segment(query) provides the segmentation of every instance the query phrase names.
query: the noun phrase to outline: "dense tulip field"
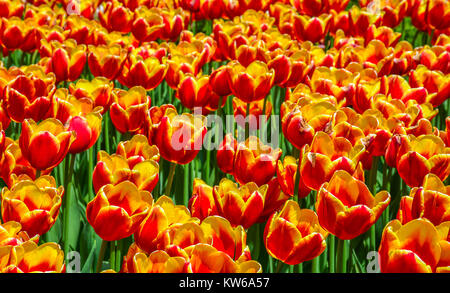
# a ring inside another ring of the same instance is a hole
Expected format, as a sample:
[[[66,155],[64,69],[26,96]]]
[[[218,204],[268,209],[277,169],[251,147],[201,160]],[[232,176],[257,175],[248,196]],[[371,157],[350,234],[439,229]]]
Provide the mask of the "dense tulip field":
[[[0,0],[0,176],[1,180],[0,272],[15,273],[41,272],[194,273],[335,273],[439,273],[450,272],[450,45],[450,2],[446,0],[33,0]]]

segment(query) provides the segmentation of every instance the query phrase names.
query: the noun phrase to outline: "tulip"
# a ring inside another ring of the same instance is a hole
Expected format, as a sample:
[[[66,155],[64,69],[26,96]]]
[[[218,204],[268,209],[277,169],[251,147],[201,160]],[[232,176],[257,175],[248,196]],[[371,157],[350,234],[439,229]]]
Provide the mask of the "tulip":
[[[55,84],[47,85],[45,80],[44,80],[39,77],[32,74],[20,75],[18,76],[8,84],[5,90],[6,111],[11,119],[16,122],[21,122],[25,119],[29,118],[34,119],[37,121],[43,119],[51,106],[53,94],[55,90]]]
[[[448,206],[450,205],[450,186],[445,186],[443,182],[435,175],[431,173],[425,176],[422,186],[412,188],[409,196],[412,198],[411,205],[411,216],[413,219],[422,218],[426,218],[436,226],[442,223],[450,220],[450,215]]]
[[[99,20],[101,24],[111,32],[113,31],[117,31],[125,34],[130,32],[134,16],[131,10],[123,6],[117,1],[108,2],[104,10],[99,11]]]
[[[19,176],[23,174],[31,178],[35,178],[37,172],[36,169],[31,166],[27,159],[25,159],[22,153],[18,142],[6,137],[5,139],[3,156],[1,156],[0,163],[0,173],[2,178],[8,187],[12,187],[14,180],[13,174]]]
[[[147,112],[151,102],[150,97],[146,95],[146,90],[141,86],[131,88],[127,91],[123,90],[119,90],[113,91],[113,103],[111,104],[110,111],[111,120],[117,130],[122,133],[131,132],[135,132],[142,128],[144,124],[146,112]]]
[[[100,113],[102,108],[95,108],[98,109],[89,113],[85,116],[75,116],[71,118],[68,122],[68,126],[67,130],[75,133],[76,137],[69,149],[69,153],[73,154],[82,152],[92,147],[96,142],[100,134],[101,128],[101,123],[102,117]]]
[[[162,81],[167,71],[167,66],[164,59],[162,63],[158,58],[154,57],[150,57],[145,59],[140,56],[136,56],[132,54],[126,62],[125,62],[120,75],[118,78],[119,82],[129,88],[136,86],[141,86],[148,91],[153,89],[157,87]]]
[[[86,215],[89,223],[94,229],[97,234],[105,241],[113,241],[122,239],[131,236],[138,228],[140,224],[147,215],[153,203],[152,195],[146,191],[140,191],[135,185],[128,181],[124,181],[116,185],[108,184],[102,187],[97,193],[94,199],[88,203],[86,210]]]
[[[73,95],[78,99],[88,98],[92,100],[94,104],[94,107],[102,107],[103,109],[102,114],[104,114],[109,108],[112,101],[112,91],[114,87],[113,83],[107,79],[103,77],[97,77],[90,81],[81,79],[76,82],[69,85],[69,92]]]
[[[10,0],[12,1],[1,0],[0,3],[0,17],[10,18],[15,16],[16,17],[22,17],[24,9],[24,4],[19,0]]]
[[[201,222],[200,226],[204,234],[205,242],[211,245],[220,251],[224,252],[234,260],[245,261],[250,259],[250,255],[248,247],[246,244],[246,238],[247,234],[242,226],[237,226],[234,229],[228,220],[219,216],[209,216]]]
[[[212,246],[207,244],[198,244],[191,247],[187,250],[189,256],[193,273],[256,273],[261,272],[261,266],[257,261],[234,262],[226,253],[219,251]]]
[[[164,27],[162,31],[161,39],[171,41],[175,41],[178,37],[183,29],[187,26],[187,13],[180,8],[176,9],[165,9],[159,11],[163,19]]]
[[[209,216],[217,215],[218,213],[213,194],[213,188],[205,183],[202,179],[195,178],[193,182],[193,189],[192,196],[189,201],[188,206],[191,212],[192,216],[203,220]]]
[[[22,225],[22,229],[32,236],[45,234],[53,225],[57,219],[62,201],[62,197],[65,189],[61,186],[57,189],[54,177],[44,175],[34,181],[30,180],[26,180],[20,181],[13,185],[11,189],[5,188],[1,191],[2,203],[1,207],[2,217],[5,221],[14,221],[18,222]]]
[[[88,48],[88,54],[87,59],[89,68],[92,74],[96,77],[104,76],[107,79],[112,80],[116,79],[120,72],[123,64],[127,56],[127,51],[119,45],[115,44],[110,46],[101,45],[97,46],[89,45]]]
[[[159,163],[160,157],[158,148],[154,145],[150,145],[147,138],[142,135],[134,135],[131,139],[127,141],[122,141],[118,143],[116,154],[117,154],[127,159],[129,167],[132,168],[138,163],[142,162],[146,160],[153,160]]]
[[[295,265],[315,258],[322,254],[326,247],[326,238],[328,233],[319,225],[318,217],[314,211],[307,209],[300,209],[296,202],[289,200],[284,205],[281,211],[274,213],[267,222],[264,234],[264,243],[269,254],[273,257],[289,265]]]
[[[154,141],[160,151],[161,155],[164,159],[177,164],[186,164],[193,160],[200,150],[207,131],[205,117],[200,115],[182,114],[177,116],[176,112],[172,112],[169,116],[164,116],[156,129],[154,135]]]
[[[51,243],[45,243],[39,246],[34,241],[29,241],[18,247],[5,246],[1,248],[2,250],[1,254],[7,253],[9,261],[2,267],[0,267],[0,271],[7,273],[31,273],[35,272],[48,273],[52,272],[55,273],[65,273],[64,252],[57,243],[49,242]]]
[[[310,41],[314,43],[321,41],[325,36],[328,30],[332,16],[331,14],[323,14],[318,17],[310,17],[302,15],[296,15],[294,19],[295,35],[296,38],[301,41]]]
[[[264,99],[268,94],[273,84],[274,76],[274,70],[269,70],[266,64],[259,61],[254,61],[247,67],[242,66],[239,62],[231,62],[228,66],[229,83],[232,93],[241,100],[247,103]]]
[[[282,153],[281,149],[274,149],[267,145],[265,145],[260,141],[258,137],[250,137],[244,142],[239,143],[236,150],[234,165],[234,170],[233,174],[235,179],[238,183],[243,184],[250,182],[254,182],[259,186],[263,185],[269,182],[276,172],[276,164]]]
[[[397,220],[391,221],[384,229],[380,246],[379,251],[380,268],[382,273],[419,273],[434,272],[441,256],[441,248],[439,244],[440,237],[436,228],[432,223],[425,219],[415,219],[403,225]]]
[[[413,72],[412,70],[409,76],[409,82],[412,87],[424,87],[428,92],[437,94],[431,98],[430,101],[434,107],[437,107],[443,103],[447,99],[450,94],[450,89],[449,76],[444,74],[439,71],[434,71],[428,70],[424,65],[419,65]]]
[[[231,89],[228,83],[228,76],[227,67],[225,66],[221,66],[213,71],[210,76],[209,81],[212,90],[218,95],[224,97],[229,96],[231,93]]]
[[[236,184],[229,179],[223,178],[220,182],[218,186],[214,186],[213,192],[216,204],[219,214],[227,219],[234,226],[241,225],[246,229],[253,225],[258,219],[264,208],[264,199],[267,191],[268,185],[263,185],[259,188],[255,183],[250,182],[238,188]]]
[[[30,240],[36,243],[39,241],[39,234],[36,234],[34,237],[30,238],[27,232],[22,230],[22,226],[19,222],[13,221],[8,221],[0,225],[0,247],[8,246],[9,245],[14,246],[18,246]]]
[[[318,215],[320,225],[325,229],[340,239],[346,240],[354,238],[366,232],[376,222],[390,202],[390,194],[386,191],[382,191],[373,196],[365,184],[361,181],[353,177],[345,171],[340,170],[335,172],[330,181],[323,184],[317,194],[317,199],[315,207]]]
[[[67,130],[60,121],[52,118],[48,118],[38,124],[31,119],[25,119],[22,125],[22,132],[19,141],[20,148],[24,157],[28,160],[31,165],[38,170],[42,170],[43,171],[52,169],[58,165],[65,157],[69,150],[71,145],[76,138],[74,132]]]
[[[194,76],[188,74],[181,77],[176,93],[176,97],[180,100],[183,106],[189,109],[193,109],[197,107],[205,108],[210,104],[214,104],[216,105],[215,109],[223,105],[218,105],[219,96],[213,92],[209,84],[209,76],[202,75]]]
[[[115,185],[121,182],[130,181],[136,185],[139,190],[144,190],[151,192],[156,185],[159,179],[159,166],[157,162],[152,159],[145,160],[134,164],[132,167],[128,164],[128,159],[117,154],[109,155],[105,151],[100,151],[97,155],[97,164],[93,171],[93,183],[95,194],[104,186],[108,184],[112,184]]]
[[[141,6],[135,11],[135,15],[134,20],[131,27],[131,31],[134,37],[141,42],[148,42],[155,41],[159,38],[164,27],[163,18],[154,10],[148,10],[145,6]]]
[[[327,134],[323,132],[318,132],[315,136],[311,144],[303,149],[302,158],[300,169],[301,178],[307,187],[314,190],[319,190],[322,184],[330,180],[337,170],[344,170],[348,172],[358,179],[364,179],[360,158],[364,152],[364,145],[358,144],[353,147],[351,143],[346,139],[341,137],[337,137],[333,139]]]
[[[52,55],[48,58],[41,59],[40,64],[44,65],[47,73],[52,72],[56,75],[56,83],[63,81],[73,81],[79,78],[84,68],[86,61],[86,47],[84,44],[78,45],[75,40],[69,39],[62,44],[56,41],[52,41],[51,45],[53,48]]]
[[[403,179],[408,186],[413,187],[420,186],[427,174],[432,173],[438,176],[443,181],[450,175],[450,149],[446,147],[443,141],[439,137],[432,135],[424,135],[417,137],[410,135],[405,143],[400,146],[397,155],[397,169],[401,178]]]
[[[238,143],[231,133],[228,133],[221,142],[217,151],[217,162],[218,166],[222,172],[229,174],[233,174],[234,166],[234,161]]]
[[[136,273],[187,273],[191,272],[189,264],[184,258],[175,256],[176,257],[170,257],[165,251],[159,250],[151,253],[148,257],[143,253],[137,253],[133,258],[133,272]]]
[[[283,161],[279,160],[277,166],[277,178],[281,188],[286,195],[294,196],[296,176],[298,168],[298,164],[296,159],[291,156],[285,156]],[[301,177],[299,179],[298,194],[297,194],[299,198],[307,197],[311,190],[304,183]],[[301,162],[301,158],[299,161]]]
[[[30,52],[38,48],[40,44],[40,39],[41,37],[39,31],[34,24],[34,19],[27,19],[23,20],[16,16],[11,17],[11,18],[3,20],[4,24],[3,23],[2,33],[0,36],[3,46],[7,49],[11,51],[18,49],[26,52]]]
[[[185,206],[179,205],[174,205],[173,201],[168,196],[161,196],[151,208],[145,218],[139,226],[134,235],[135,242],[139,248],[148,253],[150,253],[157,249],[161,242],[168,235],[163,233],[173,225],[179,225],[193,221],[193,220],[189,211]]]

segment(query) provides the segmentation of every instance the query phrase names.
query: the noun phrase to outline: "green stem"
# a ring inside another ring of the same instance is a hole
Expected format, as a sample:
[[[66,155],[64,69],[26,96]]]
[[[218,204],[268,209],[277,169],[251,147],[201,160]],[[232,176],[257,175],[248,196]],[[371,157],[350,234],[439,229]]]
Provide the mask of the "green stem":
[[[110,148],[109,131],[109,125],[110,121],[109,117],[109,113],[105,113],[104,118],[104,133],[105,149],[108,154],[110,154]]]
[[[245,131],[245,139],[248,139],[249,135],[249,126],[250,120],[249,116],[250,112],[250,103],[247,103],[246,114]]]
[[[69,206],[71,203],[72,196],[69,184],[72,183],[73,172],[75,160],[75,154],[70,154],[68,158],[69,158],[69,164],[66,163],[66,171],[64,176],[65,180],[65,193],[63,197],[63,205],[64,209],[63,220],[64,228],[63,232],[64,240],[64,252],[67,254],[70,248],[69,245],[69,241],[70,219],[70,213],[71,209]]]
[[[110,268],[115,271],[116,271],[116,241],[111,241],[110,244]]]
[[[88,197],[89,201],[93,198],[94,194],[93,193],[93,174],[94,162],[94,158],[93,147],[91,147],[88,151],[88,165],[89,163],[87,170],[88,168],[88,187],[89,193]]]
[[[284,265],[284,263],[282,261],[278,260],[278,262],[275,273],[280,273]]]
[[[348,251],[348,241],[344,240],[338,238],[337,257],[337,272],[340,273],[346,273],[347,271],[347,265],[349,252]]]
[[[187,206],[189,201],[189,193],[190,171],[190,167],[191,163],[184,165],[184,173],[183,192],[183,202],[185,206]],[[193,181],[193,180],[194,179],[190,180]]]
[[[300,154],[300,150],[296,149],[297,150],[296,154],[297,164],[297,169],[295,177],[294,186],[294,201],[299,202],[298,191],[299,193],[300,175],[300,159],[299,161]]]
[[[334,235],[329,235],[328,238],[328,244],[329,262],[329,272],[331,273],[335,273],[335,239]]]
[[[175,171],[177,164],[176,164],[172,162],[170,164],[170,168],[167,182],[165,190],[165,194],[166,196],[170,196],[171,186],[172,188],[173,179]]]
[[[102,240],[102,242],[99,254],[97,261],[96,269],[96,273],[99,273],[101,270],[104,257],[108,242],[104,240]]]
[[[320,273],[320,256],[318,256],[312,260],[312,273]]]

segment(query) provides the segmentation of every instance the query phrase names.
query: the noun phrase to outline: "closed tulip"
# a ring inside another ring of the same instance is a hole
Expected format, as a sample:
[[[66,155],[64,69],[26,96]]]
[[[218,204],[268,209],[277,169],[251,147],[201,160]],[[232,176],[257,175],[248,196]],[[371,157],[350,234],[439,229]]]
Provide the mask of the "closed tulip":
[[[38,124],[31,119],[26,119],[22,124],[22,132],[19,141],[20,148],[24,157],[26,158],[33,167],[39,170],[49,170],[55,167],[66,157],[71,145],[76,138],[74,132],[67,130],[60,121],[52,118],[48,118]]]
[[[274,213],[268,221],[264,233],[264,243],[269,254],[273,257],[289,265],[295,265],[312,259],[319,256],[326,249],[326,238],[328,233],[320,226],[316,213],[308,209],[300,209],[297,203],[293,201],[287,201],[281,211]]]
[[[135,185],[128,181],[124,181],[116,185],[109,184],[102,187],[97,193],[94,199],[88,203],[86,210],[86,214],[89,224],[93,227],[95,231],[103,240],[110,241],[119,240],[131,236],[138,228],[143,219],[146,217],[153,203],[152,195],[146,191],[139,191]]]
[[[345,171],[340,170],[335,172],[330,181],[323,184],[317,194],[317,199],[315,207],[318,215],[320,225],[325,229],[340,239],[352,239],[366,232],[376,222],[390,202],[390,194],[386,191],[382,191],[373,196],[365,184],[361,181],[353,177]]]
[[[217,215],[218,213],[213,194],[213,188],[205,183],[202,179],[195,178],[193,182],[193,191],[192,196],[189,201],[188,207],[193,217],[196,217],[202,220],[209,216]]]

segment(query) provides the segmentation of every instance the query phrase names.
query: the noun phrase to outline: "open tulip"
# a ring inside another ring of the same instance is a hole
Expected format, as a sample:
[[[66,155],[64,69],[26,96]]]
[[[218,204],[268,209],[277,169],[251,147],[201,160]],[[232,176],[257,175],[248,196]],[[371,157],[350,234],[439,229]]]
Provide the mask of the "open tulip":
[[[133,258],[133,272],[136,273],[187,273],[191,272],[189,264],[185,258],[177,256],[172,257],[164,251],[158,250],[151,253],[148,257],[143,253],[137,253]]]
[[[275,258],[289,265],[295,265],[312,259],[320,255],[326,249],[326,238],[328,233],[320,226],[316,213],[308,209],[301,209],[296,202],[290,200],[286,202],[281,211],[274,213],[268,221],[264,233],[264,243],[270,255]]]
[[[6,256],[9,261],[5,264],[1,264],[5,267],[0,267],[0,271],[4,273],[35,273],[39,272],[44,273],[65,273],[64,252],[58,244],[53,242],[45,243],[39,246],[34,241],[29,241],[21,245],[13,247],[11,246],[5,246],[1,248],[0,256]]]
[[[323,184],[317,194],[316,208],[320,224],[325,229],[340,239],[352,239],[364,233],[376,222],[390,202],[390,194],[386,191],[382,191],[373,196],[365,184],[361,181],[353,177],[345,171],[340,170],[334,173],[330,181]]]
[[[403,225],[397,220],[393,220],[385,227],[379,249],[380,268],[382,273],[429,273],[434,272],[441,256],[441,248],[439,244],[440,237],[436,228],[432,223],[422,218],[413,220]]]
[[[110,241],[119,240],[131,236],[138,228],[143,219],[146,217],[153,203],[152,195],[146,191],[139,191],[135,185],[128,181],[124,181],[116,185],[109,184],[102,187],[92,201],[88,203],[86,210],[86,214],[88,221],[95,231],[103,240]]]
[[[30,236],[42,235],[48,231],[54,224],[58,216],[64,190],[62,186],[57,189],[55,180],[53,177],[45,175],[40,177],[34,181],[30,180],[25,180],[19,181],[9,189],[6,186],[2,191],[2,218],[7,221],[14,221],[19,222],[22,226],[23,230],[27,232]]]
[[[127,141],[123,141],[119,142],[116,153],[117,154],[127,159],[130,168],[133,168],[136,164],[146,160],[153,160],[157,162],[160,160],[160,156],[158,148],[154,145],[150,145],[147,138],[142,135],[134,135],[131,139]]]
[[[0,225],[0,248],[9,245],[14,246],[18,246],[30,240],[36,243],[39,241],[39,234],[36,234],[34,237],[30,238],[27,232],[22,230],[22,226],[19,222],[13,221],[8,221]]]
[[[94,107],[99,107],[99,106],[103,108],[102,114],[104,114],[109,108],[112,101],[112,91],[114,87],[112,82],[107,79],[103,77],[97,77],[90,81],[82,79],[80,79],[75,83],[71,83],[69,86],[69,92],[73,95],[78,99],[90,98],[94,103]]]
[[[19,141],[20,148],[24,157],[28,160],[31,165],[35,168],[42,171],[49,170],[55,167],[64,159],[68,152],[71,145],[76,138],[74,132],[68,130],[63,126],[61,122],[53,118],[48,118],[38,124],[31,119],[26,119],[22,124],[22,132]]]
[[[277,164],[277,178],[281,188],[283,192],[291,196],[294,196],[296,175],[298,170],[298,162],[294,157],[290,156],[285,156],[282,162],[280,159]],[[298,194],[299,198],[307,197],[311,190],[304,183],[302,178],[300,176],[298,190]],[[301,162],[301,159],[298,161]]]
[[[157,162],[152,159],[147,159],[130,166],[126,157],[117,154],[109,155],[105,151],[100,151],[97,155],[97,164],[94,169],[93,174],[93,183],[95,194],[99,191],[102,186],[109,184],[117,184],[124,181],[131,181],[137,186],[139,190],[144,190],[151,192],[158,182],[159,176],[159,166]]]

